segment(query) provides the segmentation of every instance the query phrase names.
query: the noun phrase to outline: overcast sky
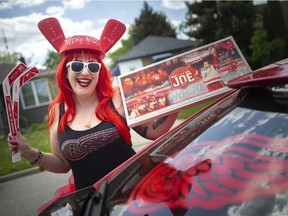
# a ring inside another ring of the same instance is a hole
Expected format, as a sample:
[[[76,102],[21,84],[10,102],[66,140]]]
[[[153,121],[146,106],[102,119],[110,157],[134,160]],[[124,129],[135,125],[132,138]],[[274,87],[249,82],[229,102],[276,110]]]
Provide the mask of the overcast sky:
[[[28,66],[34,66],[41,67],[49,49],[53,51],[53,48],[39,31],[37,24],[42,19],[52,16],[58,19],[62,27],[66,37],[81,34],[90,35],[99,38],[106,21],[110,18],[118,19],[124,23],[128,29],[131,23],[140,16],[140,11],[143,7],[144,1],[140,0],[67,0],[60,1],[35,0],[10,0],[6,1],[0,1],[0,53],[15,52],[20,52],[27,60]],[[184,20],[187,12],[187,8],[184,3],[184,0],[145,0],[152,7],[155,12],[163,12],[172,24],[176,27]],[[179,39],[188,39],[183,34],[178,36]],[[117,43],[111,51],[118,48]],[[4,35],[8,42],[5,43]]]
[[[29,66],[40,66],[43,62],[47,54],[48,49],[53,50],[53,48],[39,31],[37,24],[40,20],[50,16],[56,17],[59,21],[67,38],[77,34],[87,34],[99,38],[102,31],[103,27],[109,18],[117,19],[125,23],[127,28],[140,15],[140,11],[143,7],[144,1],[134,0],[116,0],[112,1],[88,0],[73,0],[55,1],[35,0],[31,1],[25,0],[13,0],[9,1],[0,1],[0,26],[1,30],[0,41],[0,52],[21,52],[28,61]],[[163,11],[171,22],[176,26],[183,20],[187,11],[183,0],[153,0],[155,1],[147,0],[148,4],[157,12]],[[6,48],[4,34],[7,40],[8,50]],[[115,50],[118,46],[116,45],[111,51]]]

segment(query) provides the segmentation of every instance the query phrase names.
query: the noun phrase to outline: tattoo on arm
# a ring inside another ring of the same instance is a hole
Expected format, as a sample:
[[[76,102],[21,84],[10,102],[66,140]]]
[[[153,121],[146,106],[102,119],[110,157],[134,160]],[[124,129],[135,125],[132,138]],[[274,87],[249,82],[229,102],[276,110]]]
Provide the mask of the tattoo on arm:
[[[148,127],[140,126],[135,126],[137,127],[133,127],[133,130],[137,132],[137,133],[143,137],[147,138],[146,137],[147,135],[147,131]]]
[[[169,116],[164,116],[166,117],[163,117],[159,119],[154,120],[153,123],[153,129],[155,129],[160,126],[163,122],[165,122],[168,117]]]

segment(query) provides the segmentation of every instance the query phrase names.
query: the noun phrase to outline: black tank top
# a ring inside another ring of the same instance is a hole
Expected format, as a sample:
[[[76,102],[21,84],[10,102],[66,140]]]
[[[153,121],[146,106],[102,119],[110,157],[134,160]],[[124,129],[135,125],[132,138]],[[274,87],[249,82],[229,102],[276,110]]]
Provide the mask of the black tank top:
[[[68,162],[73,172],[75,185],[77,190],[89,186],[91,186],[115,168],[135,154],[135,152],[132,148],[132,144],[127,144],[113,123],[103,121],[91,129],[80,131],[76,131],[72,129],[67,125],[65,126],[64,131],[58,138],[58,143],[59,141],[61,151]],[[60,103],[60,111],[59,120],[64,113],[64,104]],[[114,107],[113,103],[111,102],[112,106]]]

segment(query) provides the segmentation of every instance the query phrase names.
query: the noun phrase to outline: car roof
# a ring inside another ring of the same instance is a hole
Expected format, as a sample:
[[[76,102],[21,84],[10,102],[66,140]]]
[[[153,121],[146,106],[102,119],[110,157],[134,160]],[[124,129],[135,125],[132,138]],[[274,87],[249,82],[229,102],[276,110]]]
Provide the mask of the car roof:
[[[272,83],[287,83],[288,79],[288,58],[287,58],[269,65],[253,71],[244,75],[231,80],[226,82],[225,84],[229,87],[233,88],[250,87],[262,85],[269,85]]]

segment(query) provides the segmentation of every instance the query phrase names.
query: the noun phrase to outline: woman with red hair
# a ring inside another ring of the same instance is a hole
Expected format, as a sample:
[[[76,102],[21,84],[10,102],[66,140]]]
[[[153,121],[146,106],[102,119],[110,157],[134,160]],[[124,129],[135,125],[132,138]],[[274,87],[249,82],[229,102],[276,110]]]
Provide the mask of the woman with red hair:
[[[57,19],[53,18],[48,18],[39,22],[38,26],[40,30],[53,47],[57,50],[62,59],[57,69],[56,75],[57,83],[59,87],[59,93],[49,106],[48,111],[48,120],[47,127],[49,132],[50,138],[51,153],[43,152],[32,147],[26,138],[22,136],[20,132],[17,132],[18,147],[22,156],[42,169],[57,173],[65,173],[72,169],[76,189],[80,189],[92,185],[119,165],[135,154],[131,142],[130,129],[127,125],[124,110],[120,93],[117,88],[113,88],[109,71],[102,60],[107,52],[121,37],[125,31],[125,25],[116,20],[109,20],[106,25],[99,40],[90,36],[77,35],[72,37],[66,38]],[[156,122],[154,121],[132,128],[138,133],[144,137],[151,140],[155,139],[169,130],[175,121],[177,114],[163,118]],[[8,139],[12,150],[13,146],[11,134],[9,134]]]

